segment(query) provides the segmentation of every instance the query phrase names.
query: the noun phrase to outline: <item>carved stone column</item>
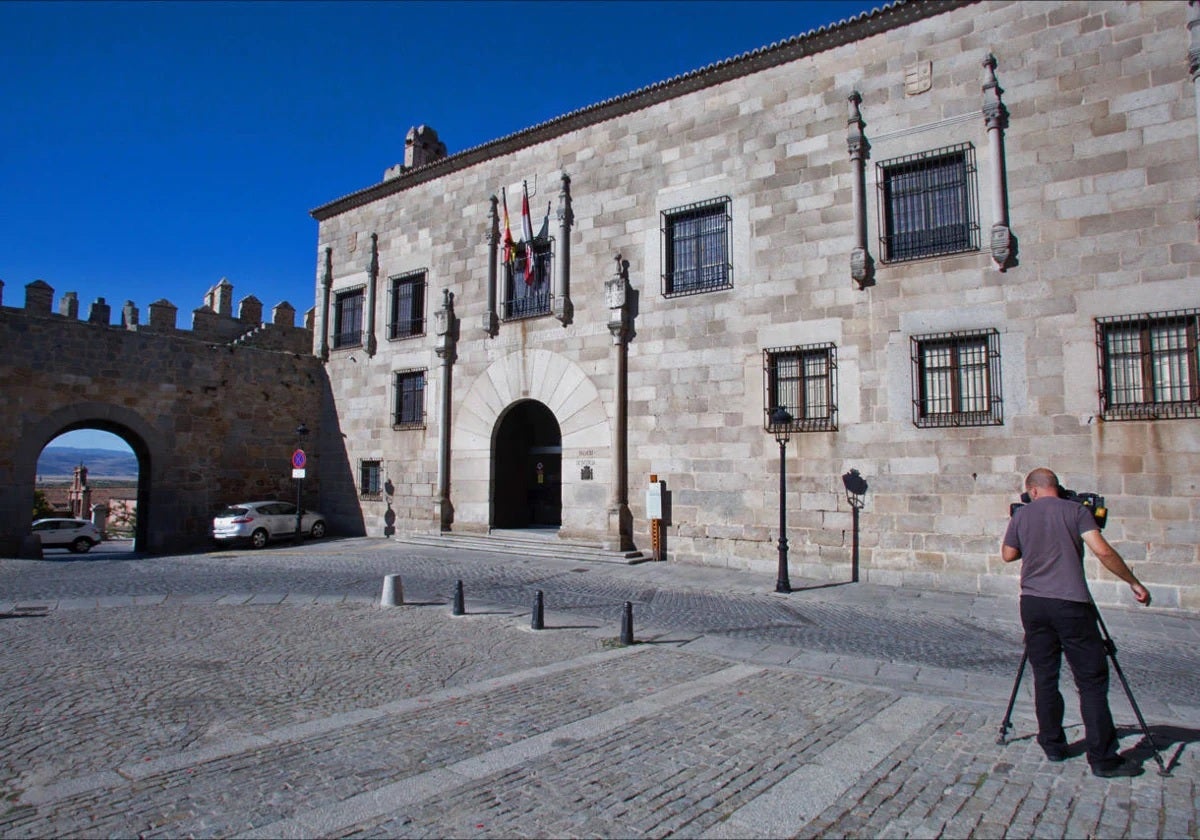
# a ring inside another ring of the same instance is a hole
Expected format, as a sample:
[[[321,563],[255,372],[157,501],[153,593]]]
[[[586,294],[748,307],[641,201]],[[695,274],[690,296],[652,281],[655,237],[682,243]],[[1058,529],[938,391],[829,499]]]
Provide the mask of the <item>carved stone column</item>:
[[[555,267],[552,292],[552,310],[554,315],[564,326],[572,322],[573,314],[573,306],[570,299],[570,232],[573,221],[569,188],[571,179],[564,171],[561,176],[561,185],[558,199],[557,218],[559,223],[558,252],[555,256]]]
[[[865,163],[869,159],[870,145],[862,130],[865,124],[860,112],[861,94],[853,90],[849,97],[849,115],[847,127],[847,145],[852,167],[852,200],[855,225],[855,244],[851,256],[851,275],[861,289],[873,284],[874,276],[874,263],[867,246],[867,215],[865,191]]]
[[[452,369],[456,359],[457,321],[453,307],[454,296],[448,289],[444,289],[442,306],[434,313],[434,321],[436,340],[435,351],[440,361],[439,387],[440,391],[439,438],[438,443],[439,451],[437,485],[434,508],[434,515],[441,531],[449,531],[453,521],[453,506],[450,499],[451,413]]]
[[[332,283],[332,247],[326,247],[324,254],[324,272],[322,277],[318,307],[318,322],[316,331],[316,355],[323,360],[328,360],[329,356],[328,328],[330,299]]]
[[[377,288],[379,268],[377,234],[371,233],[371,255],[368,270],[368,281],[364,304],[366,309],[364,345],[367,356],[374,356],[377,350],[376,329],[376,310]]]
[[[1189,36],[1188,61],[1190,77],[1193,83],[1194,93],[1196,103],[1197,137],[1200,142],[1200,2],[1196,0],[1188,0],[1188,21],[1187,25]],[[1196,221],[1200,224],[1200,195],[1196,200],[1194,213]]]
[[[628,424],[627,391],[627,346],[630,335],[630,312],[628,286],[628,265],[618,253],[616,257],[616,273],[605,284],[605,299],[610,313],[608,326],[615,348],[614,407],[615,421],[612,450],[613,474],[608,512],[608,534],[616,538],[618,551],[633,549],[632,530],[632,517],[628,504],[628,471],[627,448]]]
[[[1013,264],[1016,250],[1016,243],[1009,226],[1004,141],[1004,130],[1007,126],[1008,112],[1000,98],[1003,92],[995,78],[996,58],[990,52],[982,62],[985,72],[983,88],[983,113],[988,134],[991,163],[991,191],[993,224],[991,230],[990,243],[991,255],[999,271],[1004,271]]]
[[[490,201],[489,221],[490,225],[487,236],[488,250],[487,300],[486,309],[482,316],[481,327],[484,333],[490,337],[494,337],[498,331],[498,321],[496,313],[497,293],[497,267],[498,259],[497,250],[500,246],[500,239],[498,205],[498,198],[492,194]]]

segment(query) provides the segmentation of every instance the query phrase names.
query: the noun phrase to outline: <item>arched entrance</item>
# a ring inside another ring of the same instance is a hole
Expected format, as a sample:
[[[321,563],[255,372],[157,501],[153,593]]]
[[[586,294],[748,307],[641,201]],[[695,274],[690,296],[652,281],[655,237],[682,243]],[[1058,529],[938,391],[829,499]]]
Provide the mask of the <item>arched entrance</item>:
[[[497,422],[492,444],[492,503],[491,528],[536,528],[557,527],[561,525],[562,501],[562,439],[559,425],[553,413],[542,403],[535,400],[522,400],[511,405]]]

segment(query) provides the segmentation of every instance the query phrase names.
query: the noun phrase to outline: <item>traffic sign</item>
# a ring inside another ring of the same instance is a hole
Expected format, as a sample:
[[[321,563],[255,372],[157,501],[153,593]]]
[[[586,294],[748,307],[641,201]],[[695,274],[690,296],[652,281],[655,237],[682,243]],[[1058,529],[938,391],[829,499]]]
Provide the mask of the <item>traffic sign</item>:
[[[292,458],[292,466],[296,469],[303,469],[306,465],[306,454],[301,448],[294,451]]]

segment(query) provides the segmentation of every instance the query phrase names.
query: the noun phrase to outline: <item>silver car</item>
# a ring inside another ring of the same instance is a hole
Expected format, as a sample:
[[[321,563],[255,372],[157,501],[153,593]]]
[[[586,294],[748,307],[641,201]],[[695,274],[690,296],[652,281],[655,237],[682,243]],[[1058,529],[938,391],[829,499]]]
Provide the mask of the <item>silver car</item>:
[[[76,553],[85,553],[102,541],[99,529],[90,521],[72,518],[46,518],[35,521],[32,526],[32,532],[40,537],[42,547],[65,548]]]
[[[219,543],[248,541],[254,549],[264,548],[271,539],[294,537],[296,532],[296,507],[294,503],[279,501],[259,501],[233,504],[216,514],[213,521],[212,536]],[[301,515],[301,534],[321,539],[326,533],[326,525],[322,514],[305,509]]]

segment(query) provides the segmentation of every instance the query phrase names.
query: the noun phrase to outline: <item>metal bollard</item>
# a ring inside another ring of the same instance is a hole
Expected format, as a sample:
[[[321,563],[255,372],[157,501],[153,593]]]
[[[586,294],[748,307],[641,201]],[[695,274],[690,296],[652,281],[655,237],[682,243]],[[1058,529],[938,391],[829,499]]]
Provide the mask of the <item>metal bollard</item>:
[[[462,580],[457,580],[452,609],[452,615],[460,616],[465,614],[464,598],[463,589],[463,584]]]
[[[544,629],[544,594],[542,590],[536,590],[533,611],[531,619],[531,630],[540,630]]]
[[[384,577],[380,603],[380,607],[390,607],[404,604],[402,582],[399,575],[392,574]]]
[[[633,621],[632,603],[628,601],[624,603],[620,640],[620,645],[634,645]]]

